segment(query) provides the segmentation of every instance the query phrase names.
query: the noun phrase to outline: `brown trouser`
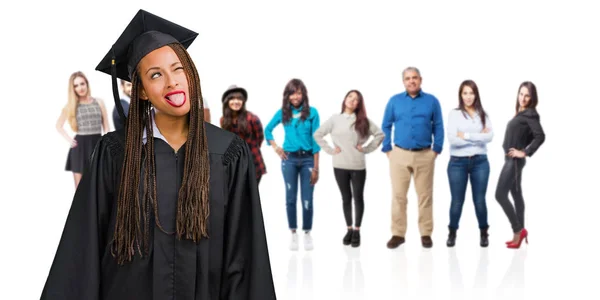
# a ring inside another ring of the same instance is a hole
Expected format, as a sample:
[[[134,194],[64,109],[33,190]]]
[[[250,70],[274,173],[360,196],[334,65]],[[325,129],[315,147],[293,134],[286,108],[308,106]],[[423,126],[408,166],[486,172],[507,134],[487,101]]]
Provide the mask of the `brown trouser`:
[[[392,189],[392,224],[391,228],[393,236],[399,236],[404,237],[407,229],[407,194],[409,189],[411,176],[414,174],[414,180],[416,192],[418,196],[418,201],[419,215],[418,219],[419,229],[421,236],[431,236],[433,229],[433,184],[435,161],[436,153],[432,150],[410,151],[394,146],[392,150],[389,158]]]

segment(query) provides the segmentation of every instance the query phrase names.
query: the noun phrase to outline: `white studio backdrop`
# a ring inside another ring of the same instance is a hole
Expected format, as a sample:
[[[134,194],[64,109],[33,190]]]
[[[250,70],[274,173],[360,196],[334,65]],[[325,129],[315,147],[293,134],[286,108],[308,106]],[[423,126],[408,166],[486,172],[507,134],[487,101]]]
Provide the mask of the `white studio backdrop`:
[[[283,88],[292,77],[305,81],[311,105],[318,109],[322,122],[339,111],[345,94],[351,89],[359,89],[365,98],[368,117],[380,126],[385,106],[391,96],[404,90],[400,72],[409,65],[421,69],[424,91],[435,95],[441,102],[445,127],[449,111],[458,105],[458,85],[467,78],[478,83],[483,105],[491,119],[496,136],[488,147],[491,172],[487,196],[491,246],[486,250],[479,249],[477,225],[469,186],[455,249],[445,248],[450,198],[446,169],[449,157],[447,137],[441,156],[437,157],[434,186],[434,248],[422,251],[418,234],[416,197],[412,181],[409,193],[407,241],[402,250],[388,250],[385,245],[390,236],[391,187],[387,159],[380,149],[369,155],[361,249],[344,249],[340,242],[345,232],[340,195],[333,176],[330,156],[321,152],[321,176],[314,195],[314,251],[290,253],[283,181],[278,156],[265,144],[262,149],[268,169],[260,187],[275,283],[279,299],[327,299],[349,294],[357,299],[443,298],[447,295],[493,295],[509,298],[502,291],[510,290],[528,299],[549,295],[597,294],[592,275],[583,275],[598,268],[597,248],[598,180],[597,134],[599,47],[596,36],[600,23],[591,2],[512,1],[493,4],[470,1],[435,2],[377,1],[269,1],[238,2],[228,1],[160,1],[30,2],[3,4],[0,19],[4,40],[1,48],[4,100],[2,153],[0,160],[3,179],[0,184],[2,247],[0,274],[6,279],[0,290],[2,299],[39,299],[74,193],[72,175],[64,171],[68,145],[55,129],[55,123],[67,99],[68,75],[80,69],[88,76],[93,96],[103,99],[111,116],[113,105],[110,76],[94,70],[138,9],[144,9],[200,33],[189,51],[200,73],[203,94],[211,109],[213,124],[219,125],[222,92],[233,83],[249,90],[248,110],[257,114],[265,126],[281,104]],[[518,85],[527,79],[535,83],[539,94],[538,109],[547,140],[524,168],[523,181],[527,227],[530,232],[530,249],[508,250],[503,244],[511,235],[510,225],[493,195],[504,159],[501,147],[506,124],[513,115]],[[280,125],[274,133],[278,145],[283,143],[283,130]]]

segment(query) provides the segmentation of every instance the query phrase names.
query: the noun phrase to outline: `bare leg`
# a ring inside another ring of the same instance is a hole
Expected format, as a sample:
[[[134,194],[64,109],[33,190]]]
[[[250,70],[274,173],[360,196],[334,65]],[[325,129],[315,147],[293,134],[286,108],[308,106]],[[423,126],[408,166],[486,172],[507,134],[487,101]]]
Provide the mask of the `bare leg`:
[[[81,173],[75,173],[74,171],[73,175],[74,175],[75,188],[76,190],[81,179],[82,175]]]

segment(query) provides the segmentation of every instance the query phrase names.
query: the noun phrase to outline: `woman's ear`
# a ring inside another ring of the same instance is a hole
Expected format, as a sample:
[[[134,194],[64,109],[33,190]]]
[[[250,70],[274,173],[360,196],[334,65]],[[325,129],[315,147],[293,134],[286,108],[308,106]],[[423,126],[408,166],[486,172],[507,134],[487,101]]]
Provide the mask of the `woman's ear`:
[[[140,97],[138,97],[142,100],[149,100],[149,99],[143,87],[140,84],[139,93]]]

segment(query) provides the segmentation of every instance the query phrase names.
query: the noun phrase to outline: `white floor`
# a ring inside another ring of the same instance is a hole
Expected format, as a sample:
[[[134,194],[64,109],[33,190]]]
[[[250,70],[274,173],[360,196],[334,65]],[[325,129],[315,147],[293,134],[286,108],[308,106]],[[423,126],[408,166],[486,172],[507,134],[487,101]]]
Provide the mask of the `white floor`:
[[[365,238],[366,245],[360,248],[342,247],[321,238],[314,252],[300,251],[296,253],[274,253],[272,263],[278,296],[282,299],[476,299],[533,299],[530,297],[555,294],[548,287],[553,285],[552,281],[563,277],[558,270],[545,269],[545,262],[531,256],[538,254],[540,248],[524,249],[512,251],[500,247],[499,239],[495,239],[495,245],[487,249],[480,249],[473,240],[463,239],[457,248],[449,249],[442,245],[440,239],[433,249],[427,250],[420,247],[413,238],[408,244],[395,250],[385,249],[384,241],[371,238]],[[554,282],[562,286],[568,282]],[[560,266],[563,272],[565,266]]]
[[[288,251],[289,236],[283,195],[284,191],[280,170],[271,165],[271,172],[261,185],[274,278],[279,299],[540,299],[547,296],[573,297],[577,299],[598,299],[600,295],[597,288],[597,271],[600,266],[598,257],[597,226],[590,227],[595,211],[577,208],[577,193],[570,197],[564,197],[568,190],[549,189],[554,179],[535,180],[536,176],[543,176],[543,165],[531,160],[524,174],[524,194],[526,201],[526,225],[530,233],[529,242],[517,250],[506,248],[505,241],[511,238],[510,226],[502,210],[493,197],[499,168],[494,160],[487,199],[490,228],[490,244],[488,248],[481,248],[474,210],[469,192],[465,203],[455,248],[446,247],[449,199],[445,170],[447,158],[441,157],[438,163],[435,185],[433,249],[426,249],[421,246],[417,225],[417,207],[413,188],[409,191],[408,228],[406,243],[394,250],[387,249],[386,244],[390,236],[390,195],[386,165],[379,173],[370,168],[367,178],[365,214],[361,231],[362,245],[357,249],[342,244],[345,228],[339,193],[329,166],[329,158],[322,159],[321,179],[315,191],[315,217],[313,231],[314,251],[303,251],[302,243],[299,251]],[[372,160],[374,165],[385,163],[376,153]],[[298,218],[301,227],[301,213],[299,209]],[[590,202],[590,208],[598,206]]]

